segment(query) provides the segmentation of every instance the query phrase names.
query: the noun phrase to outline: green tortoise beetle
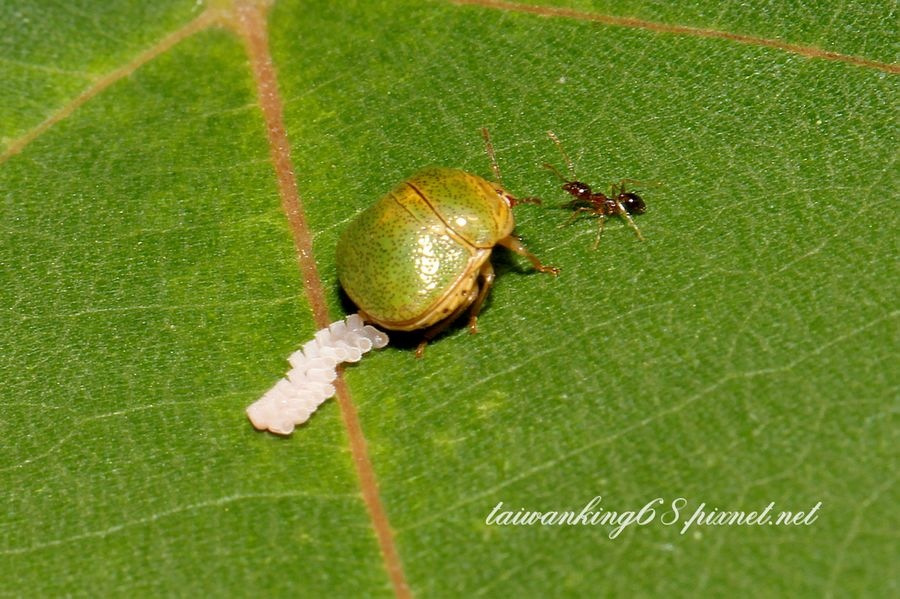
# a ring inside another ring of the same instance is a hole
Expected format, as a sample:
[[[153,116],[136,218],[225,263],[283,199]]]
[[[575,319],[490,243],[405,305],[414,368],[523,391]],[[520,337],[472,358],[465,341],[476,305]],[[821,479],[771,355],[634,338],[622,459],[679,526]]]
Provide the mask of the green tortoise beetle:
[[[353,219],[340,238],[337,247],[337,270],[342,287],[358,308],[364,320],[389,330],[409,331],[427,329],[415,355],[421,357],[427,342],[439,334],[466,310],[470,309],[469,328],[471,333],[477,332],[477,317],[495,277],[489,258],[494,245],[500,245],[528,259],[538,271],[557,275],[559,268],[543,265],[513,234],[514,220],[511,208],[519,203],[538,200],[514,198],[499,182],[500,174],[487,130],[481,129],[497,184],[458,169],[428,167],[414,174]]]

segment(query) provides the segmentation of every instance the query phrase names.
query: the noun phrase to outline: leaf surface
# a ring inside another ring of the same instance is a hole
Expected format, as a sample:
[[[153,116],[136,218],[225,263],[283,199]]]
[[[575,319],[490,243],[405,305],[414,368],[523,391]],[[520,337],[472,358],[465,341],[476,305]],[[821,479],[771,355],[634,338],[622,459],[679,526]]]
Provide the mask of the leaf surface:
[[[437,2],[342,3],[283,1],[269,14],[269,35],[296,176],[332,318],[348,313],[336,283],[333,247],[347,222],[396,183],[429,163],[491,176],[478,128],[490,127],[506,187],[518,195],[543,197],[544,205],[517,207],[517,231],[531,251],[563,272],[554,280],[503,250],[494,253],[498,277],[473,338],[456,326],[415,361],[412,337],[370,356],[345,373],[407,582],[416,596],[753,595],[886,596],[895,587],[896,411],[896,68],[805,56],[755,43],[549,14],[556,7],[811,46],[876,63],[895,59],[896,22],[893,4],[853,3],[836,8],[700,3],[691,11],[664,3],[537,3],[547,15]],[[289,440],[256,433],[242,410],[284,374],[287,356],[315,332],[243,42],[228,28],[203,27],[101,90],[0,162],[0,369],[4,382],[0,406],[0,590],[7,595],[177,595],[391,596],[391,585],[364,501],[338,405],[330,401]],[[11,4],[0,9],[6,32],[0,42],[0,147],[10,148],[108,74],[189,25],[203,9],[190,2],[120,3],[99,12],[90,4],[65,10]],[[546,131],[559,135],[581,179],[603,190],[623,178],[636,179],[649,211],[637,218],[645,243],[614,218],[594,252],[595,222],[585,217],[565,227],[567,197],[543,162],[564,166]],[[511,511],[577,511],[599,494],[605,511],[637,510],[655,498],[688,500],[679,525],[632,525],[611,540],[612,526],[488,526],[484,520],[499,502]],[[799,511],[823,504],[810,526],[695,526],[682,536],[679,526],[704,501],[707,509]]]

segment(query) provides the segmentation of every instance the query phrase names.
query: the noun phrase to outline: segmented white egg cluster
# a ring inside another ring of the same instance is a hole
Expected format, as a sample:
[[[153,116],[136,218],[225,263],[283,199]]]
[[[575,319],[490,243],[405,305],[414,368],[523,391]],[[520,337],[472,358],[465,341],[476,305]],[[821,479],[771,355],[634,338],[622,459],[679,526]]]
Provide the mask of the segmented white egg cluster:
[[[358,362],[363,354],[374,348],[382,348],[388,344],[388,335],[365,323],[357,313],[316,332],[314,339],[287,358],[292,367],[285,378],[281,380],[258,400],[247,408],[247,415],[255,428],[279,434],[290,434],[296,426],[306,421],[319,405],[336,393],[332,383],[337,376],[336,367],[343,362]]]

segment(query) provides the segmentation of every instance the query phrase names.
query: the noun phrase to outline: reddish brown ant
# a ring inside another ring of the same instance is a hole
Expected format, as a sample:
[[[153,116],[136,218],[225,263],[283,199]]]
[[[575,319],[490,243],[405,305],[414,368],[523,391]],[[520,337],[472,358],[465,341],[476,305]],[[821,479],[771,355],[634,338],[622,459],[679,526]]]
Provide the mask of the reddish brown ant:
[[[565,183],[561,188],[575,198],[563,206],[574,211],[571,218],[560,226],[567,226],[583,213],[588,213],[599,218],[597,236],[592,249],[598,248],[607,217],[618,216],[626,220],[635,233],[639,240],[643,241],[643,236],[631,217],[632,214],[643,214],[646,209],[645,201],[637,194],[626,190],[626,183],[637,183],[630,179],[624,179],[612,186],[609,195],[599,192],[593,192],[589,185],[577,180],[572,162],[564,150],[560,141],[552,131],[547,131],[548,135],[558,148],[567,165],[571,179],[566,179],[553,164],[544,163],[544,167],[555,173]]]

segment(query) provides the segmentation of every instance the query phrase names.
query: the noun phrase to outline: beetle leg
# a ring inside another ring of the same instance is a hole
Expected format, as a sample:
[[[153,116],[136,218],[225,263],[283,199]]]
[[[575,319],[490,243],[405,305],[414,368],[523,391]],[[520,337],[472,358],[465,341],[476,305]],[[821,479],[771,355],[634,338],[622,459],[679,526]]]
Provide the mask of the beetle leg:
[[[468,326],[471,334],[477,334],[477,319],[484,301],[492,285],[495,278],[495,274],[490,261],[485,261],[480,269],[479,276],[481,283],[476,297],[471,306],[470,316]]]
[[[416,351],[416,358],[422,358],[426,347],[429,342],[443,332],[458,319],[460,315],[468,309],[472,305],[477,289],[473,288],[466,299],[450,314],[445,318],[428,328],[423,334],[423,339],[418,345]]]
[[[526,249],[519,239],[511,235],[497,241],[497,244],[507,248],[515,253],[528,259],[532,264],[535,269],[541,272],[548,273],[555,275],[559,275],[560,269],[556,267],[543,265],[537,257]]]

